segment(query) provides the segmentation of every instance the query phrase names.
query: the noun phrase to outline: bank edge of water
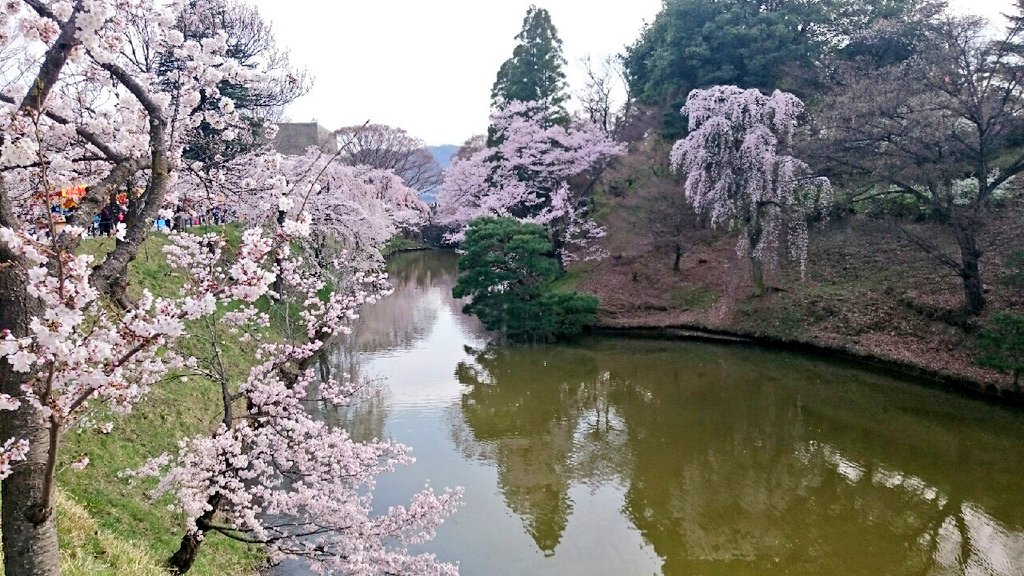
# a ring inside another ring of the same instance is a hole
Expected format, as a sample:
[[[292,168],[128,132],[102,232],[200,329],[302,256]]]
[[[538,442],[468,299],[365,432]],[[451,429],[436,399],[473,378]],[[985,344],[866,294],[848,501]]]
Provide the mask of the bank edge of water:
[[[598,324],[590,332],[595,334],[625,338],[709,342],[721,344],[749,346],[796,352],[854,363],[882,373],[906,378],[917,384],[1019,409],[1024,409],[1024,391],[1002,388],[993,383],[974,379],[964,375],[932,368],[915,363],[876,355],[850,348],[739,330],[726,330],[691,324],[654,325],[644,326],[614,326]]]
[[[422,244],[394,244],[390,243],[381,249],[381,254],[385,260],[385,261],[398,254],[413,252],[439,250],[439,248]]]

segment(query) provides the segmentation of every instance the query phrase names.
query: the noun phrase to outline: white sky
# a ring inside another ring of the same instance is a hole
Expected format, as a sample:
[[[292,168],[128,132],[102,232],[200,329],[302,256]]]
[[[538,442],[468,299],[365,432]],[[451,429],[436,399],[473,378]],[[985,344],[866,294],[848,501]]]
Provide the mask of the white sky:
[[[563,42],[571,93],[583,85],[578,60],[589,53],[595,60],[620,52],[637,37],[644,21],[652,21],[662,3],[658,0],[251,0],[273,26],[279,46],[290,48],[293,65],[307,68],[316,79],[312,91],[285,110],[290,121],[316,121],[330,129],[371,121],[400,127],[429,144],[460,144],[468,137],[486,130],[491,87],[500,64],[510,56],[527,9],[532,2],[548,10]],[[992,18],[1012,9],[1013,0],[950,0],[955,9],[970,11]]]

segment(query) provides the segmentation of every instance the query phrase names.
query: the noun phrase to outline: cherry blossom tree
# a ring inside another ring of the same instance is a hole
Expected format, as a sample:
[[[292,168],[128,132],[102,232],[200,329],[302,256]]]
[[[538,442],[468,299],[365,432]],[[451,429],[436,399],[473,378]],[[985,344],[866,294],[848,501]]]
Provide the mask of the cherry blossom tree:
[[[311,150],[306,156],[285,159],[284,171],[297,186],[307,188],[313,192],[304,207],[312,213],[318,230],[329,230],[329,234],[336,238],[351,239],[345,245],[349,248],[363,247],[377,250],[398,231],[411,231],[421,226],[429,215],[429,207],[419,199],[418,192],[393,170],[364,165],[351,166],[342,163],[340,158]]]
[[[142,0],[11,0],[0,9],[1,60],[7,65],[0,94],[0,399],[0,478],[2,482],[2,530],[5,573],[32,576],[60,573],[54,506],[55,470],[65,461],[60,450],[63,435],[73,427],[88,427],[96,409],[126,412],[170,371],[194,368],[196,361],[175,352],[175,342],[187,337],[195,322],[216,320],[256,336],[265,323],[251,303],[275,295],[275,286],[301,297],[298,313],[305,331],[286,343],[258,347],[260,364],[226,401],[225,425],[210,438],[187,440],[160,486],[174,495],[190,520],[183,549],[210,531],[230,532],[240,539],[266,544],[275,556],[307,556],[318,569],[370,573],[452,573],[455,568],[405,553],[401,545],[421,541],[454,506],[458,494],[422,492],[407,506],[370,518],[370,496],[375,475],[408,460],[407,448],[390,443],[356,444],[341,431],[312,421],[299,408],[307,400],[343,402],[353,384],[326,381],[314,396],[308,358],[344,331],[360,302],[371,301],[379,287],[372,278],[353,273],[353,282],[323,298],[324,280],[290,249],[309,238],[313,219],[304,208],[311,186],[299,195],[281,166],[264,174],[274,225],[247,229],[235,254],[228,254],[221,238],[178,235],[167,258],[193,276],[178,296],[128,298],[119,282],[161,209],[174,204],[184,167],[181,157],[189,135],[204,122],[229,140],[245,125],[218,86],[226,80],[245,84],[257,73],[226,56],[227,36],[220,31],[198,41],[186,39],[172,26],[185,3]],[[116,196],[128,209],[114,249],[97,259],[75,253],[87,223]],[[74,210],[64,215],[54,201],[67,186],[82,190]],[[174,54],[178,66],[160,77],[156,72],[155,54]],[[210,499],[227,499],[218,509],[225,525],[207,525]],[[292,515],[293,532],[265,522],[263,515]],[[112,315],[106,295],[117,299],[124,311]],[[233,402],[243,403],[246,409],[231,418]],[[203,97],[216,106],[197,107]],[[70,466],[87,466],[82,458]]]
[[[314,147],[301,156],[284,156],[265,146],[208,170],[200,166],[188,165],[176,188],[179,196],[204,211],[225,203],[230,204],[241,221],[251,225],[264,225],[276,219],[278,215],[270,207],[276,205],[282,182],[305,193],[304,199],[289,210],[292,216],[303,210],[310,212],[314,231],[310,246],[318,255],[330,245],[349,252],[353,257],[372,263],[380,262],[380,248],[397,233],[415,230],[422,226],[430,215],[430,208],[419,199],[417,192],[393,171],[363,165],[349,166],[343,160],[344,149],[338,153],[326,153]],[[330,257],[321,260],[329,266]]]
[[[177,457],[158,456],[135,474],[160,474],[171,463],[156,492],[173,491],[189,523],[181,547],[169,563],[179,573],[188,572],[206,532],[217,532],[245,542],[265,544],[273,558],[306,557],[316,569],[392,573],[451,574],[455,568],[434,562],[430,555],[411,556],[390,543],[417,543],[427,539],[439,522],[456,507],[460,493],[448,491],[438,496],[428,489],[415,497],[409,507],[394,507],[382,516],[370,516],[370,491],[376,476],[410,460],[406,446],[390,442],[354,443],[344,431],[314,420],[306,409],[312,403],[344,403],[356,392],[356,384],[348,381],[316,382],[311,358],[332,339],[347,332],[358,307],[379,297],[384,277],[357,275],[348,293],[333,292],[325,301],[317,295],[326,285],[315,266],[311,274],[289,246],[310,233],[310,216],[302,212],[296,220],[285,218],[272,237],[253,227],[245,232],[236,255],[226,259],[224,238],[214,235],[176,235],[167,253],[171,265],[189,274],[180,298],[162,299],[145,294],[131,312],[114,318],[97,300],[101,294],[88,282],[90,256],[73,256],[10,229],[0,229],[6,248],[36,264],[29,270],[30,291],[46,303],[47,315],[32,320],[32,336],[18,339],[7,333],[0,348],[12,371],[27,374],[32,382],[19,398],[0,397],[6,409],[33,409],[47,419],[51,442],[59,442],[60,433],[89,415],[90,402],[125,412],[172,368],[184,368],[222,383],[223,422],[212,436],[185,440]],[[290,342],[258,346],[259,362],[236,392],[224,373],[202,369],[196,359],[174,353],[175,342],[187,334],[188,321],[223,327],[255,342],[270,320],[255,303],[272,289],[279,275],[291,301],[298,302],[299,337]],[[10,461],[24,457],[24,439],[5,445],[3,474],[11,473]],[[54,444],[45,477],[50,497],[58,453]],[[54,274],[47,265],[52,256],[62,260]],[[293,201],[285,197],[277,209],[287,211]],[[64,233],[80,235],[84,230],[72,227]],[[235,412],[240,401],[245,410]]]
[[[775,263],[784,240],[788,243],[790,255],[799,262],[802,276],[806,269],[809,216],[823,207],[832,193],[828,179],[813,176],[804,162],[790,155],[794,132],[804,106],[796,96],[777,90],[768,96],[756,89],[743,89],[733,86],[716,86],[708,89],[691,91],[681,112],[689,118],[689,135],[675,143],[670,154],[671,167],[685,174],[684,190],[686,197],[699,214],[708,215],[712,226],[741,230],[737,251],[749,258],[756,295],[766,293],[763,265]]]
[[[5,460],[19,459],[3,481],[2,527],[5,565],[9,574],[55,574],[59,568],[53,506],[53,477],[59,453],[60,436],[86,402],[95,397],[128,406],[162,368],[152,354],[163,338],[177,330],[173,313],[144,298],[123,315],[128,322],[110,327],[86,311],[96,306],[97,293],[111,292],[141,245],[153,217],[167,199],[183,134],[202,120],[186,112],[202,89],[215,88],[216,82],[242,72],[223,56],[224,35],[200,43],[187,41],[170,31],[176,7],[143,1],[127,3],[98,0],[76,2],[29,0],[5,3],[0,18],[0,36],[6,37],[2,57],[10,66],[1,91],[0,142],[0,229],[4,229],[0,252],[0,317],[5,359],[0,365],[0,390],[8,407],[19,406],[0,421],[0,435],[10,451]],[[88,262],[72,252],[85,224],[118,194],[125,195],[128,217],[120,228],[118,245],[89,271]],[[54,191],[80,182],[87,185],[74,213],[57,223],[51,204]],[[157,84],[151,57],[158,49],[177,52],[182,65],[173,72],[173,89]],[[207,118],[226,129],[238,118],[220,107]],[[96,347],[75,340],[76,333],[95,327]],[[132,379],[122,373],[137,362],[139,367]]]
[[[598,126],[586,120],[576,120],[567,127],[547,122],[545,108],[538,103],[511,101],[492,110],[491,123],[496,135],[494,146],[482,148],[465,160],[458,160],[445,171],[439,196],[439,223],[453,230],[446,236],[449,241],[460,242],[471,220],[486,216],[513,217],[525,222],[545,225],[552,234],[563,263],[593,249],[592,241],[603,234],[603,230],[588,218],[590,196],[572,189],[573,179],[583,178],[589,185],[611,158],[624,152],[624,147],[610,139]]]
[[[223,259],[224,240],[214,235],[173,237],[175,245],[167,251],[172,266],[191,271],[186,289],[209,293],[212,287],[230,285],[240,271],[263,278],[260,290],[274,289],[278,298],[294,304],[283,308],[291,328],[286,342],[259,344],[271,318],[255,303],[261,291],[251,289],[243,298],[211,302],[205,325],[208,342],[217,343],[230,333],[256,346],[258,363],[241,383],[233,382],[217,358],[216,344],[206,360],[188,363],[194,373],[220,385],[223,400],[221,425],[210,435],[183,440],[177,455],[160,455],[127,475],[161,477],[154,494],[172,493],[189,523],[178,550],[168,563],[179,575],[189,571],[206,536],[216,534],[266,547],[272,562],[287,557],[305,558],[316,571],[379,574],[454,574],[454,566],[436,563],[431,555],[410,555],[400,546],[425,541],[459,502],[459,490],[436,494],[429,488],[414,496],[408,507],[393,507],[381,515],[371,515],[372,489],[377,476],[411,460],[408,447],[387,440],[356,444],[344,430],[314,419],[311,408],[322,404],[343,405],[362,389],[359,382],[316,378],[315,360],[320,351],[349,332],[359,306],[373,302],[384,292],[385,276],[353,270],[343,288],[334,290],[325,300],[320,295],[327,283],[321,265],[311,265],[289,248],[297,239],[309,237],[313,220],[302,211],[296,219],[284,217],[272,242],[253,227],[245,233],[239,261]],[[286,196],[273,208],[280,213],[290,213],[304,198]],[[261,267],[244,257],[252,253],[272,254]],[[332,268],[350,268],[351,263],[338,258]]]

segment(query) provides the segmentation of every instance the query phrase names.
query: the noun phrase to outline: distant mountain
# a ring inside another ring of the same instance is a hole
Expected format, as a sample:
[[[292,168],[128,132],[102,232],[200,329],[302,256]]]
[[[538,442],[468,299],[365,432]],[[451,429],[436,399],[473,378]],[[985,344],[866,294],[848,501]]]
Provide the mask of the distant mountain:
[[[438,145],[436,146],[427,146],[427,150],[432,154],[435,160],[440,166],[443,169],[449,165],[452,158],[459,149],[459,145]]]

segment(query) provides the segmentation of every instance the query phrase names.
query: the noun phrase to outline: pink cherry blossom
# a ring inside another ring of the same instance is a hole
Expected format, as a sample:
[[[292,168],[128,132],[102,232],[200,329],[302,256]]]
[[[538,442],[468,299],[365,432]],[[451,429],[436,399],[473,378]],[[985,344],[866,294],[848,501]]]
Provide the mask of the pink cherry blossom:
[[[592,241],[603,233],[600,227],[587,218],[588,199],[573,193],[568,185],[571,178],[597,174],[611,158],[624,153],[624,146],[613,141],[598,126],[586,120],[576,119],[567,127],[548,123],[544,116],[544,107],[537,103],[513,101],[501,105],[491,112],[491,123],[496,135],[496,146],[483,148],[467,159],[456,162],[445,170],[438,200],[439,223],[451,229],[446,239],[453,242],[461,241],[470,221],[483,216],[513,217],[545,225],[554,230],[559,244],[573,248],[562,253],[565,260],[585,254],[593,248]]]

